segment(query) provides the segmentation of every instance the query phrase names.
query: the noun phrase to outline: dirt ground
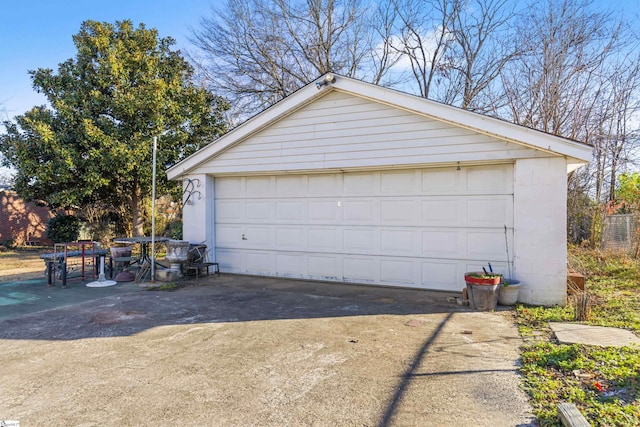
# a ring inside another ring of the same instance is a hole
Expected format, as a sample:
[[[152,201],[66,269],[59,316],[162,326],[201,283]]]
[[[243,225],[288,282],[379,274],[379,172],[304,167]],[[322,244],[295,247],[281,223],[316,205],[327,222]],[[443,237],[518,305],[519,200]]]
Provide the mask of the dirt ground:
[[[443,295],[407,291],[224,275],[206,279],[174,292],[140,292],[120,295],[0,321],[0,379],[0,420],[19,420],[21,426],[127,426],[131,425],[256,426],[308,425],[315,426],[503,426],[530,425],[530,408],[516,372],[520,340],[509,313],[480,313],[447,305]]]
[[[15,280],[26,280],[44,277],[45,264],[39,257],[40,253],[47,252],[40,250],[34,250],[25,252],[0,252],[0,283]]]

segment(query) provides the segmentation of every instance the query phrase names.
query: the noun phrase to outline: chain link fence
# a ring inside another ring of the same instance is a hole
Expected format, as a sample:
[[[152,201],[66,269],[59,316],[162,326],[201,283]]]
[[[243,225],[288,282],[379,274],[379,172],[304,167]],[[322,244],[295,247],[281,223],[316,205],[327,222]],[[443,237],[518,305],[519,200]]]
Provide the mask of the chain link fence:
[[[619,214],[605,217],[603,224],[602,241],[602,247],[606,249],[610,249],[626,251],[635,251],[638,246],[638,231],[640,217],[636,214]]]

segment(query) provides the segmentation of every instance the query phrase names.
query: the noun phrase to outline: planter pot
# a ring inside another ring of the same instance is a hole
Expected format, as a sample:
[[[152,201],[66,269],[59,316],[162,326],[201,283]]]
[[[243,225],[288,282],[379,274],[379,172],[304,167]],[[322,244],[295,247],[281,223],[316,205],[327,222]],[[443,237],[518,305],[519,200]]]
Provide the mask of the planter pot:
[[[465,273],[465,282],[468,283],[480,285],[494,285],[499,284],[502,280],[502,275],[497,275],[494,277],[485,278],[483,277],[476,277],[484,274],[482,273],[471,272],[469,273]]]
[[[480,311],[492,311],[496,308],[498,300],[498,292],[502,276],[498,275],[494,277],[476,277],[484,274],[479,272],[477,273],[466,273],[464,277],[465,279],[470,308],[471,307]]]
[[[470,307],[480,311],[494,311],[497,305],[499,284],[491,285],[479,284],[475,284],[467,282],[466,285],[469,302]]]
[[[181,264],[187,261],[190,245],[190,241],[170,240],[165,243],[166,247],[166,254],[165,259],[171,263],[170,270],[177,273],[178,276],[181,277]]]
[[[518,296],[520,287],[520,283],[518,280],[508,279],[504,281],[508,283],[506,284],[508,285],[502,284],[499,289],[498,302],[501,305],[511,306],[516,304],[518,300]]]
[[[187,259],[190,246],[190,241],[170,240],[165,242],[166,248],[166,258],[169,262],[176,263],[185,262]]]

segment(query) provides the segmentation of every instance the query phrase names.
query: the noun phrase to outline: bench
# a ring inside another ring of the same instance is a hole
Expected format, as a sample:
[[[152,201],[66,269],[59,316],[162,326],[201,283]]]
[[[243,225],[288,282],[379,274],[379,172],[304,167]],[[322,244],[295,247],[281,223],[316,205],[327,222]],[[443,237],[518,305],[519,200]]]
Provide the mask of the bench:
[[[195,271],[196,280],[198,280],[200,271],[205,268],[207,277],[209,274],[209,267],[214,266],[214,274],[219,275],[220,273],[219,268],[219,264],[216,262],[201,262],[199,263],[195,263],[187,264],[185,267],[187,274],[191,271]]]

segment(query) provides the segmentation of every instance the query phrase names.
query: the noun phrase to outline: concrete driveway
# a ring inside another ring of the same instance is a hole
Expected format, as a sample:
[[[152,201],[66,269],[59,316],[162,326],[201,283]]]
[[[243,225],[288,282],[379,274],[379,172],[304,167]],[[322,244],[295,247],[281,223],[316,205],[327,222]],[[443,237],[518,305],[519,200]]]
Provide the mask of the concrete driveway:
[[[348,285],[225,275],[203,279],[175,292],[124,292],[114,287],[112,295],[38,312],[18,313],[0,320],[0,379],[0,420],[20,420],[20,425],[81,426],[171,425],[198,426],[412,426],[505,426],[528,425],[532,422],[531,410],[517,374],[518,347],[522,344],[509,312],[483,313],[464,309],[446,302],[446,294]],[[81,293],[90,288],[73,287],[60,291]]]

